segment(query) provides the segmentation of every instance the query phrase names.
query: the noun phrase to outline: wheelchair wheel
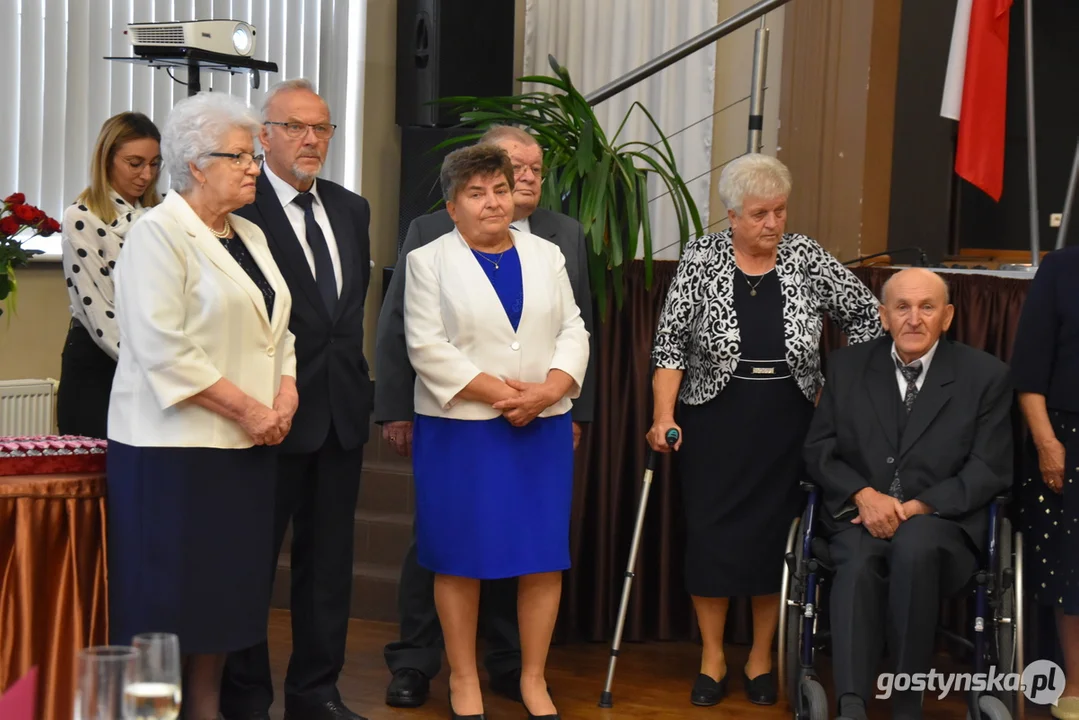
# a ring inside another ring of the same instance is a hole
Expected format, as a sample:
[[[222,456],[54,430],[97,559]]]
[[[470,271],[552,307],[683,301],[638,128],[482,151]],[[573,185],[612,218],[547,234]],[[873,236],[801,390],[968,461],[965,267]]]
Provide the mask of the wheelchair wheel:
[[[1024,594],[1024,551],[1023,536],[1021,532],[1016,532],[1014,536],[1014,581],[1013,593],[1014,609],[1012,615],[1012,622],[1014,629],[1015,644],[1016,672],[1022,673],[1025,668],[1025,658],[1023,645],[1025,628],[1024,621],[1024,609],[1025,605]],[[1025,720],[1025,699],[1023,693],[1020,691],[1014,694],[1014,716],[1020,720]]]
[[[789,529],[784,557],[780,601],[779,631],[778,640],[778,659],[779,687],[786,697],[792,711],[797,712],[799,689],[801,608],[797,605],[789,605],[792,599],[800,603],[802,598],[791,598],[796,584],[795,575],[802,567],[802,550],[801,535],[798,531],[801,523],[801,518],[794,518]],[[792,552],[795,558],[795,572],[792,573],[785,559]]]
[[[979,699],[979,705],[980,717],[971,719],[968,709],[967,716],[967,720],[1012,720],[1012,715],[1004,704],[997,697],[989,695],[982,695]]]
[[[801,684],[801,708],[797,715],[800,720],[829,720],[829,707],[826,691],[818,681],[812,678],[805,678]]]
[[[1023,670],[1018,631],[1021,623],[1017,621],[1017,587],[1022,578],[1018,574],[1021,570],[1019,554],[1013,546],[1013,536],[1011,522],[1006,518],[1002,518],[998,540],[999,554],[998,572],[995,582],[1000,602],[995,627],[996,639],[996,654],[994,659],[1001,672],[1013,672],[1021,674]],[[1013,715],[1020,700],[1019,693],[1004,691],[997,694],[997,698]],[[1014,573],[1010,583],[1005,590],[1005,579],[1010,570]],[[1014,536],[1015,543],[1021,543],[1021,537]]]

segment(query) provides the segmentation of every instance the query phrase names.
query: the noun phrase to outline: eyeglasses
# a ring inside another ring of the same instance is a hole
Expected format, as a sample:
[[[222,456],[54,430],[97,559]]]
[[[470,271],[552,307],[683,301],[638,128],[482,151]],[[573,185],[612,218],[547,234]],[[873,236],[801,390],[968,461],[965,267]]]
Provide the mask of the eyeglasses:
[[[534,165],[530,166],[519,164],[514,164],[512,167],[515,178],[523,175],[525,170],[531,170],[532,174],[537,178],[542,178],[543,168],[541,165]]]
[[[132,172],[141,172],[148,164],[151,169],[151,171],[156,172],[160,169],[162,161],[159,157],[149,161],[147,161],[143,158],[122,158],[120,159],[128,165]]]
[[[335,134],[336,124],[309,124],[297,122],[287,122],[267,121],[263,124],[284,127],[287,135],[292,138],[298,138],[304,136],[310,128],[318,139],[329,139]]]
[[[253,164],[261,165],[264,159],[264,155],[260,154],[254,155],[247,152],[234,153],[212,152],[205,155],[212,157],[228,158],[233,161],[233,165],[238,168],[246,168]]]

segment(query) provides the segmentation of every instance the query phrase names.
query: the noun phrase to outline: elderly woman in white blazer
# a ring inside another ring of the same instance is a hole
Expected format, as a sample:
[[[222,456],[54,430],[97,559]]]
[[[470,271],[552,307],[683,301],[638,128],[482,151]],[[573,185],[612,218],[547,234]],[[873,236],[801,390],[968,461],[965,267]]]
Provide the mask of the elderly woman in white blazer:
[[[522,662],[521,693],[530,717],[558,717],[544,681],[544,667],[561,593],[561,572],[569,567],[569,522],[573,472],[572,400],[579,395],[589,356],[588,335],[574,298],[560,248],[538,237],[509,229],[514,212],[512,163],[504,151],[493,145],[479,145],[452,152],[441,167],[442,190],[455,230],[408,254],[404,307],[405,331],[410,361],[416,373],[413,456],[416,497],[417,550],[419,563],[435,573],[435,600],[444,635],[450,669],[451,715],[459,718],[482,717],[483,704],[474,657],[480,580],[518,577]]]
[[[264,557],[272,542],[276,445],[286,436],[296,407],[294,339],[288,328],[292,299],[258,226],[230,213],[254,200],[260,158],[254,155],[254,137],[260,125],[245,105],[225,94],[206,94],[183,100],[172,110],[162,136],[162,154],[173,187],[163,203],[146,213],[131,229],[114,275],[121,348],[109,408],[108,518],[111,642],[126,645],[137,632],[178,633],[186,667],[185,716],[202,719],[217,717],[220,678],[226,654],[264,641],[272,572]]]

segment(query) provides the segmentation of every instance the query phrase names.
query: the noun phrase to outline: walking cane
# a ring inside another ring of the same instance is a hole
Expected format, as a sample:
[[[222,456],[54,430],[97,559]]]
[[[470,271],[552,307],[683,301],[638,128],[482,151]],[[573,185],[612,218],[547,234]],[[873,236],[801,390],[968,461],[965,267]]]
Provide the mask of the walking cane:
[[[632,583],[635,576],[635,569],[650,488],[659,455],[655,450],[649,448],[637,516],[626,570],[614,637],[611,647],[606,683],[599,702],[600,708],[613,708],[611,688],[613,684],[616,663],[620,648]],[[673,447],[679,439],[679,431],[673,428],[666,433],[665,439],[668,445]]]

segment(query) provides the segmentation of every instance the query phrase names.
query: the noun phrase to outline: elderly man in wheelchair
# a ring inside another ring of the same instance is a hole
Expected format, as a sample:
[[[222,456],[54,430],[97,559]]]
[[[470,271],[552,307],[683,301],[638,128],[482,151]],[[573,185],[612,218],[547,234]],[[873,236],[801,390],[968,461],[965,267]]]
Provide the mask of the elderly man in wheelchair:
[[[806,578],[830,581],[830,629],[836,705],[841,718],[865,720],[869,701],[874,695],[886,645],[894,674],[930,673],[940,601],[970,586],[980,574],[1000,515],[994,500],[1011,488],[1013,468],[1011,411],[1013,395],[1007,366],[993,356],[944,338],[955,312],[942,277],[925,269],[907,269],[891,277],[881,293],[881,317],[890,337],[840,349],[828,357],[827,381],[804,447],[808,473],[815,484],[797,549],[798,562],[787,562],[800,587],[788,597],[787,619],[780,633],[788,648],[787,685],[799,689],[791,704],[800,718],[828,717],[823,692],[811,671],[814,619],[815,588],[804,586]],[[893,718],[922,718],[922,691],[893,692]]]

